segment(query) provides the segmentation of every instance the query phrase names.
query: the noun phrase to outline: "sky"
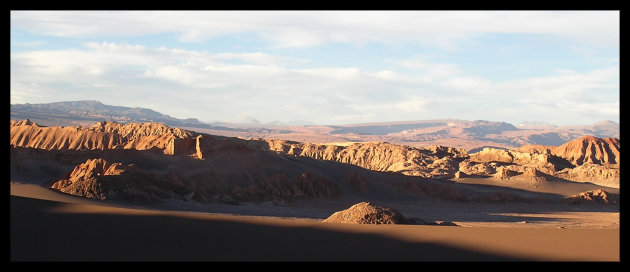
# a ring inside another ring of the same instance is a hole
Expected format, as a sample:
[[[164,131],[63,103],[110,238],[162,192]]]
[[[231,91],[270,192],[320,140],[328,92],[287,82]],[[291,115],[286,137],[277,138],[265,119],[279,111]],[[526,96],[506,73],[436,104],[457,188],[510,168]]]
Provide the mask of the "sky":
[[[10,11],[10,104],[88,100],[96,100],[109,105],[149,108],[177,118],[196,118],[205,122],[241,122],[254,119],[263,122],[327,125],[418,120],[449,119],[500,121],[516,124],[532,121],[561,125],[591,124],[604,120],[619,122],[620,108],[620,12],[613,11],[22,11]]]

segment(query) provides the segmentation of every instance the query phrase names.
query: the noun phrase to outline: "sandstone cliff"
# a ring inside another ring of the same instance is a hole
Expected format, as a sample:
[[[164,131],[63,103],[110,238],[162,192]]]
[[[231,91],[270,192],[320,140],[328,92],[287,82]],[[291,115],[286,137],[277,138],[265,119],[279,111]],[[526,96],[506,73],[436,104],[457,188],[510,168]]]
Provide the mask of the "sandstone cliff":
[[[459,164],[459,172],[458,177],[467,176],[492,176],[502,179],[524,179],[532,181],[544,181],[552,179],[561,179],[580,182],[589,182],[600,185],[618,188],[620,176],[619,167],[619,140],[615,138],[607,138],[603,139],[590,136],[585,136],[558,146],[541,146],[529,145],[513,150],[507,150],[492,148],[486,148],[479,152],[473,154]]]
[[[25,161],[29,154],[48,152],[41,161],[57,160],[55,168],[65,172],[69,164],[73,169],[53,184],[54,188],[63,192],[100,199],[142,199],[148,201],[170,197],[210,201],[221,198],[223,202],[250,201],[288,201],[298,197],[318,198],[337,197],[347,192],[358,193],[373,193],[379,190],[401,191],[419,197],[432,197],[455,201],[468,201],[472,199],[448,184],[418,179],[411,180],[404,176],[422,177],[428,179],[478,177],[492,177],[505,180],[541,182],[561,179],[582,182],[587,182],[619,188],[619,140],[587,137],[556,147],[544,146],[527,146],[514,150],[488,148],[470,155],[461,149],[442,146],[417,148],[380,142],[369,142],[344,145],[303,143],[283,140],[243,139],[203,134],[153,123],[137,124],[119,124],[111,122],[101,122],[89,128],[75,127],[43,127],[27,120],[11,122],[10,144],[13,153],[12,169],[39,169]],[[395,174],[376,179],[368,170]],[[137,162],[143,166],[142,170],[130,164]],[[114,163],[93,159],[104,158]]]
[[[551,150],[551,153],[555,155],[566,159],[577,166],[587,163],[600,164],[620,164],[620,143],[618,138],[599,138],[591,136],[585,136],[578,139],[566,143]]]
[[[558,157],[565,159],[574,165],[577,166],[587,163],[600,164],[620,164],[620,141],[616,138],[599,138],[592,136],[584,136],[574,140],[570,141],[558,146],[526,145],[520,147],[514,150],[519,152],[534,153],[543,153],[552,154]]]
[[[78,127],[43,127],[27,120],[19,122],[12,122],[10,130],[10,146],[28,147],[48,150],[55,149],[95,150],[101,150],[117,148],[122,145],[122,140],[120,136],[112,133],[102,133]]]
[[[27,120],[21,121],[11,121],[10,134],[10,146],[27,147],[50,150],[54,149],[89,150],[127,149],[144,150],[157,150],[169,155],[179,154],[196,156],[196,133],[178,128],[172,128],[156,123],[139,123],[120,124],[113,122],[100,122],[89,128],[77,127],[46,127],[40,126]]]
[[[281,140],[258,140],[257,147],[264,150],[269,150],[288,155],[307,157],[317,159],[334,161],[354,165],[375,171],[399,173],[405,175],[427,177],[434,177],[441,176],[452,177],[458,169],[459,162],[468,156],[463,149],[438,146],[433,146],[426,149],[383,143],[368,142],[364,143],[356,143],[346,146],[312,144]]]
[[[546,172],[551,172],[559,170],[563,166],[567,166],[566,164],[562,166],[563,160],[547,151],[531,150],[534,152],[521,152],[514,150],[506,150],[491,148],[484,148],[483,150],[471,155],[469,159],[471,162],[484,163],[497,162],[501,163],[514,164],[525,166],[534,166],[544,170]]]
[[[526,146],[513,150],[486,148],[469,156],[463,149],[440,146],[431,146],[427,148],[419,148],[376,142],[356,143],[344,146],[329,144],[315,144],[281,140],[267,140],[259,139],[245,140],[234,138],[202,134],[154,123],[139,123],[121,124],[113,122],[100,122],[89,128],[73,127],[42,127],[25,119],[24,121],[11,121],[11,146],[30,147],[41,149],[101,150],[118,149],[153,150],[164,154],[187,156],[203,160],[212,154],[230,151],[239,152],[271,151],[284,155],[305,157],[354,165],[374,171],[399,173],[404,175],[428,178],[449,178],[467,176],[494,176],[504,179],[522,175],[539,179],[554,176],[572,180],[581,179],[595,179],[603,182],[616,178],[618,173],[614,166],[599,167],[603,164],[614,165],[619,163],[619,140],[614,138],[601,139],[589,136],[578,139],[557,147],[545,146]],[[585,163],[591,163],[585,167],[575,167]]]
[[[554,176],[568,180],[575,181],[591,182],[592,183],[615,188],[619,188],[620,184],[620,171],[619,164],[611,164],[603,165],[588,163],[572,168],[568,168],[554,174],[556,175]]]

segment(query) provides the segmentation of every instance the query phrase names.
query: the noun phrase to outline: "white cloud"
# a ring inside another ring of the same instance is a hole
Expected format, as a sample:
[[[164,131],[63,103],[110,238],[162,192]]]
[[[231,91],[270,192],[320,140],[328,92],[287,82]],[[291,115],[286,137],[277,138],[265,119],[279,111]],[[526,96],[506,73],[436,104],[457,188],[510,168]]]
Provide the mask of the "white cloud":
[[[546,120],[558,124],[583,124],[594,123],[601,120],[618,120],[619,116],[619,66],[612,66],[607,68],[594,70],[586,73],[580,73],[573,71],[559,71],[555,74],[550,76],[529,78],[501,82],[487,86],[486,98],[505,102],[504,109],[497,110],[503,117],[522,121],[527,120]]]
[[[409,81],[409,78],[394,71],[390,70],[382,70],[374,74],[375,77],[379,79],[396,82],[402,82]]]
[[[373,75],[352,67],[326,67],[306,69],[295,69],[279,64],[292,63],[291,59],[256,53],[232,53],[212,54],[204,52],[164,48],[151,49],[132,45],[103,42],[99,43],[87,43],[83,50],[48,50],[24,52],[13,54],[11,60],[11,96],[14,101],[33,102],[26,98],[35,88],[26,86],[29,81],[38,83],[40,96],[52,101],[75,99],[109,99],[134,96],[145,102],[151,100],[153,104],[163,103],[160,109],[170,108],[181,112],[180,116],[197,116],[208,109],[204,107],[205,101],[212,101],[213,109],[219,109],[224,117],[239,111],[235,104],[263,114],[271,109],[288,108],[282,105],[291,104],[293,108],[301,108],[310,114],[293,118],[310,119],[314,112],[323,111],[322,121],[339,111],[349,110],[347,102],[352,100],[372,102],[368,94],[375,91],[373,82],[391,85]],[[187,96],[197,97],[189,108],[172,108],[176,101],[190,100]],[[230,63],[234,59],[244,59],[246,63]],[[339,99],[344,93],[350,99]],[[77,98],[81,93],[86,97]],[[109,102],[116,105],[120,102]]]
[[[421,97],[410,97],[398,103],[398,105],[397,105],[399,109],[408,112],[413,112],[422,111],[426,106],[430,104],[431,101]]]
[[[612,66],[603,69],[599,69],[584,73],[580,73],[573,71],[560,71],[555,75],[542,77],[538,77],[509,81],[500,84],[496,87],[523,93],[530,95],[529,99],[537,100],[556,101],[576,101],[589,102],[593,97],[596,98],[600,92],[613,93],[619,88],[619,66]]]
[[[484,89],[491,86],[492,81],[484,78],[476,77],[452,77],[445,81],[444,86],[450,88],[466,90],[479,92],[480,93],[484,92]]]
[[[604,119],[614,120],[619,113],[619,67],[615,65],[586,72],[564,70],[548,76],[506,81],[491,80],[471,75],[454,64],[427,61],[430,57],[423,56],[400,62],[391,62],[405,67],[402,74],[399,70],[384,70],[369,72],[357,67],[342,67],[328,66],[305,68],[292,68],[292,63],[304,61],[258,52],[244,53],[226,52],[215,54],[198,51],[163,47],[152,48],[122,43],[88,43],[81,49],[27,51],[11,54],[11,103],[33,103],[66,100],[96,99],[108,104],[147,107],[154,104],[156,110],[181,118],[196,117],[202,120],[230,120],[245,113],[262,121],[309,120],[319,124],[368,122],[378,120],[414,120],[446,116],[465,119],[507,120],[535,120],[525,115],[553,116],[558,124],[572,122],[577,116],[591,123]],[[142,101],[142,104],[129,105],[130,101]]]
[[[342,80],[347,79],[351,79],[363,76],[366,74],[361,73],[359,69],[355,67],[348,68],[328,67],[318,68],[304,69],[297,71],[301,74],[325,78],[338,79]]]
[[[127,36],[172,33],[182,42],[196,42],[227,34],[254,34],[271,42],[274,47],[308,47],[330,42],[358,44],[369,42],[388,43],[398,41],[408,41],[434,44],[445,47],[452,47],[474,35],[493,33],[520,33],[549,35],[598,45],[619,46],[619,11],[16,11],[11,14],[11,27],[47,35],[67,37],[91,35]]]
[[[419,76],[426,82],[430,82],[441,79],[457,75],[462,73],[462,71],[457,65],[448,63],[441,63],[429,61],[430,56],[424,56],[420,55],[413,58],[406,59],[402,60],[391,60],[389,61],[410,70],[417,76]]]
[[[115,52],[116,54],[125,53],[130,53],[132,54],[137,53],[141,53],[146,50],[146,47],[139,45],[120,44],[114,43],[105,42],[99,43],[93,42],[85,43],[85,47],[98,51],[103,52]]]
[[[295,62],[304,62],[304,60],[291,59],[283,57],[275,56],[260,52],[248,53],[237,53],[229,52],[227,53],[222,53],[214,54],[213,57],[218,60],[240,60],[244,62],[249,63],[267,65],[278,65]]]

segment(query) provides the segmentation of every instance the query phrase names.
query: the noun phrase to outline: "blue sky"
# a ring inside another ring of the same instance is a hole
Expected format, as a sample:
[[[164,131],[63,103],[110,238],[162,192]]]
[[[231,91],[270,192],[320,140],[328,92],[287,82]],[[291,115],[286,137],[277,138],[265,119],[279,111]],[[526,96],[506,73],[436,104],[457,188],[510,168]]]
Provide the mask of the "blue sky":
[[[454,118],[468,120],[504,121],[516,124],[526,121],[540,121],[560,125],[590,124],[603,120],[619,121],[619,11],[90,11],[11,11],[11,103],[43,103],[77,100],[98,100],[106,104],[150,108],[178,118],[197,118],[205,122],[222,121],[237,122],[254,118],[262,122],[283,122],[306,121],[316,124],[338,124]]]

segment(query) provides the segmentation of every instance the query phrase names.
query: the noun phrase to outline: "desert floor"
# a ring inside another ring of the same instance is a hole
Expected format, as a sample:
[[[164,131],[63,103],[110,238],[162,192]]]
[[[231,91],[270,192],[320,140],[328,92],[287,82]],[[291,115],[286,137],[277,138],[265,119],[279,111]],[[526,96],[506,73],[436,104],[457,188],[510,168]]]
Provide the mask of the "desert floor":
[[[465,204],[472,207],[463,208],[462,204],[404,201],[396,207],[412,217],[455,222],[458,226],[420,225],[367,225],[322,223],[321,219],[329,215],[331,206],[347,204],[332,204],[324,201],[292,204],[281,207],[270,205],[227,205],[214,207],[211,211],[174,210],[167,207],[148,209],[79,198],[63,194],[32,184],[11,183],[10,212],[10,260],[15,261],[620,261],[619,208],[609,211],[579,207],[574,210],[551,207],[507,206],[494,207],[490,204]],[[308,209],[299,204],[311,204]]]

